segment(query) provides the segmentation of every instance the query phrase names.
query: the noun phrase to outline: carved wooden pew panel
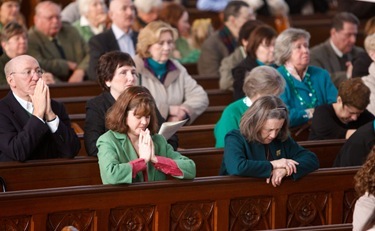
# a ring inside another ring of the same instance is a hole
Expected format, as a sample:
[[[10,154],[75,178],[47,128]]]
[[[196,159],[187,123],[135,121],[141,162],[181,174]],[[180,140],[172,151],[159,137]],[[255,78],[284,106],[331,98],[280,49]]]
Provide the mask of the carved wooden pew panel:
[[[332,224],[350,223],[354,204],[356,199],[353,189],[353,177],[358,168],[343,168],[319,170],[297,181],[286,179],[280,187],[275,188],[268,184],[263,179],[223,176],[198,178],[190,181],[169,181],[140,183],[114,186],[103,185],[30,190],[0,193],[0,227],[7,227],[22,230],[58,230],[67,225],[73,225],[80,230],[129,230],[129,228],[147,230],[238,230],[260,230]]]

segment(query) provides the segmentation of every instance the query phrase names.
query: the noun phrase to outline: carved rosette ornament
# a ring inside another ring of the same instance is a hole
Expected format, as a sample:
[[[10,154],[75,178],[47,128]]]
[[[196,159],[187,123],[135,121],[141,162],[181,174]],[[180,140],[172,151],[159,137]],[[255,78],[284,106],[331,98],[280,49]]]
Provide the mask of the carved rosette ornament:
[[[197,202],[193,203],[189,202],[187,203],[180,203],[172,205],[171,212],[171,219],[170,230],[177,231],[197,231],[214,230],[213,223],[213,214],[214,202]]]
[[[113,231],[117,230],[138,231],[147,231],[152,230],[152,222],[154,218],[155,207],[151,205],[146,206],[132,207],[124,207],[113,209],[111,209],[110,215],[109,226],[109,230]]]
[[[298,227],[319,225],[323,225],[327,224],[325,213],[326,213],[329,194],[324,192],[318,192],[314,194],[310,193],[306,194],[295,194],[289,197],[287,203],[288,215],[287,228],[294,227]]]
[[[270,214],[270,210],[272,201],[272,197],[253,197],[249,198],[243,198],[232,200],[230,204],[230,230],[242,230],[265,229],[270,229],[270,221],[271,219]]]

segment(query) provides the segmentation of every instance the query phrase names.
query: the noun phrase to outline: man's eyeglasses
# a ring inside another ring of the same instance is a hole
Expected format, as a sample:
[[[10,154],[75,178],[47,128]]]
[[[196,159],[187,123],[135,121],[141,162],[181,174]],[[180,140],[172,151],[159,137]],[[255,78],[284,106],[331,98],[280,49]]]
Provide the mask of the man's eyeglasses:
[[[42,77],[43,73],[44,73],[42,69],[37,69],[35,70],[30,70],[18,72],[11,72],[10,75],[14,74],[18,74],[22,75],[26,77],[30,77],[34,76],[35,73],[38,77]]]

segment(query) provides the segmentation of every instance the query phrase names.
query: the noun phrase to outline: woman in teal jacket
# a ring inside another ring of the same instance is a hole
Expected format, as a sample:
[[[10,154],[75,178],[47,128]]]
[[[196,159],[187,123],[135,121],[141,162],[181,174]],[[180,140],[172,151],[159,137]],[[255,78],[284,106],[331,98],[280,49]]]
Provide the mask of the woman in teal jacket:
[[[308,122],[308,120],[312,118],[315,107],[325,104],[331,104],[336,102],[338,92],[331,79],[328,71],[318,67],[313,66],[309,66],[310,60],[309,42],[310,38],[310,34],[303,29],[289,28],[281,33],[276,40],[274,53],[275,63],[279,66],[278,70],[285,79],[286,83],[286,89],[280,97],[288,107],[290,114],[290,126],[293,127],[302,125]]]
[[[156,106],[152,96],[146,88],[138,86],[133,86],[125,90],[119,97],[116,102],[106,115],[106,126],[109,131],[100,136],[97,142],[99,164],[101,177],[103,184],[113,184],[165,180],[168,175],[180,179],[193,179],[196,174],[195,163],[190,159],[173,150],[172,146],[168,144],[164,137],[155,133],[157,130]]]
[[[271,182],[274,187],[279,186],[284,178],[290,176],[295,180],[319,168],[319,162],[315,154],[303,148],[288,136],[288,113],[285,105],[280,98],[273,96],[265,96],[256,100],[252,106],[246,111],[241,120],[240,125],[240,130],[233,130],[226,135],[223,161],[221,166],[220,175],[234,175],[267,178],[267,183]]]

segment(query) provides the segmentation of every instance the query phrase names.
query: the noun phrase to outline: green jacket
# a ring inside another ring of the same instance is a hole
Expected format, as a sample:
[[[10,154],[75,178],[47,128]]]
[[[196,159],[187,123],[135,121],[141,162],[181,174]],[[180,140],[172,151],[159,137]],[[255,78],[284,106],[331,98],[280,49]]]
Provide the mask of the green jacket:
[[[240,132],[240,130],[233,130],[228,133],[225,139],[225,146],[222,164],[220,171],[220,175],[235,175],[263,178],[267,178],[271,175],[272,167],[270,162],[266,157],[266,145],[255,141],[249,142],[246,139]],[[292,159],[298,162],[297,168],[297,172],[292,174],[291,176],[294,180],[298,179],[319,168],[319,161],[316,155],[310,151],[302,147],[291,138],[289,137],[286,141],[282,141],[276,138],[268,145],[271,159],[275,160],[283,158]]]
[[[144,181],[142,174],[142,172],[138,172],[134,180],[132,177],[132,167],[128,162],[138,159],[138,155],[133,147],[129,138],[124,134],[109,130],[101,136],[99,138],[97,142],[98,152],[98,157],[101,177],[103,184],[114,184],[125,183],[140,182]],[[183,175],[178,177],[174,176],[175,178],[186,179],[192,179],[195,177],[196,173],[195,163],[190,159],[173,150],[172,146],[168,144],[163,136],[156,134],[152,136],[153,143],[154,141],[155,154],[159,156],[163,156],[174,160],[179,168],[183,173]],[[152,181],[167,180],[166,175],[162,172],[156,169],[150,161],[147,165],[148,180]]]

